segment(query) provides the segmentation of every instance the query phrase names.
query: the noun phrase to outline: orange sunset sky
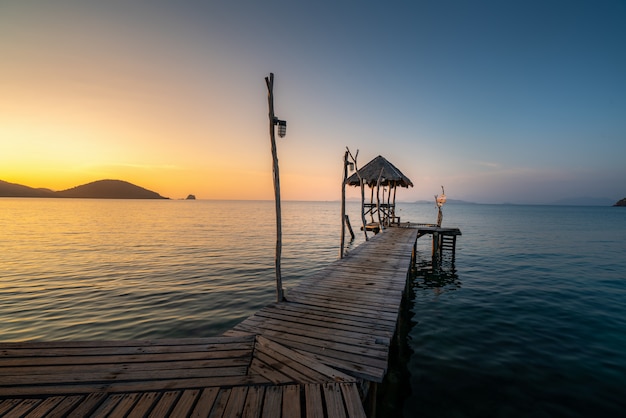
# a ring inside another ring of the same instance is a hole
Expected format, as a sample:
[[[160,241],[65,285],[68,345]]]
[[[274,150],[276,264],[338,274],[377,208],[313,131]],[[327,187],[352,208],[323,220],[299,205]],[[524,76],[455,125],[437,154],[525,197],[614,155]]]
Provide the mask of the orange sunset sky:
[[[625,197],[626,110],[625,2],[502,2],[420,1],[392,6],[377,2],[270,2],[134,1],[4,1],[0,5],[0,180],[59,190],[101,179],[122,179],[176,199],[192,193],[203,199],[273,199],[271,160],[267,123],[267,92],[263,77],[275,72],[276,115],[288,122],[287,137],[278,141],[283,199],[300,200],[339,200],[343,151],[360,149],[360,165],[381,154],[399,167],[416,186],[399,194],[401,200],[431,199],[443,183],[449,197],[487,203],[541,203],[572,196],[620,198]]]

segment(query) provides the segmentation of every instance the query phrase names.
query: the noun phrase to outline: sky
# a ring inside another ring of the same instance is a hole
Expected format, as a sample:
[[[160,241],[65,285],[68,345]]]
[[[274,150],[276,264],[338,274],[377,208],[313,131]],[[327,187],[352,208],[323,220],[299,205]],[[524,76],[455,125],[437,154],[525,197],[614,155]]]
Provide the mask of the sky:
[[[287,137],[277,138],[281,194],[283,200],[340,200],[344,150],[358,151],[359,167],[378,155],[384,156],[414,182],[414,188],[397,192],[399,201],[432,200],[444,185],[448,198],[483,203],[548,203],[568,197],[621,198],[626,196],[626,8],[624,0],[515,0],[315,1],[178,1],[0,0],[0,180],[59,190],[102,179],[122,179],[175,199],[194,194],[200,199],[274,199],[265,77],[274,72],[275,115],[287,121]],[[349,198],[361,195],[352,188]]]

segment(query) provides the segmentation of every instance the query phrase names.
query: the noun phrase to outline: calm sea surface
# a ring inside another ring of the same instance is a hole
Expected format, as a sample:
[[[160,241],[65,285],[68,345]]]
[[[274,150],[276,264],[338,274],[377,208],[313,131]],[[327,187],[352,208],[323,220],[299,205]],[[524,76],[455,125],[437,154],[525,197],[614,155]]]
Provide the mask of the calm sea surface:
[[[413,281],[406,342],[408,355],[401,367],[405,372],[399,383],[406,392],[395,407],[407,417],[597,417],[624,416],[626,409],[626,209],[605,207],[527,206],[446,204],[443,226],[458,226],[462,231],[454,264],[447,260],[444,270],[435,275],[423,265]],[[273,201],[159,201],[1,198],[0,207],[0,341],[130,339],[217,336],[275,299],[274,266],[275,226]],[[293,286],[338,257],[340,210],[338,202],[283,202],[283,274],[285,287]],[[431,222],[437,218],[433,204],[399,204],[402,221]],[[357,236],[352,248],[364,241],[358,230],[358,204],[349,203],[349,214]],[[430,243],[426,236],[417,242],[422,261],[429,259]]]

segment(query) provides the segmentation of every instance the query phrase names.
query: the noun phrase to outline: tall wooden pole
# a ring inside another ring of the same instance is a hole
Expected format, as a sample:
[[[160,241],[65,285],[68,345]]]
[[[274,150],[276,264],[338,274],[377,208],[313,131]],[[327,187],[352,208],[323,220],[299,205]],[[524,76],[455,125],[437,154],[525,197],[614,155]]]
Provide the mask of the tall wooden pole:
[[[275,261],[277,302],[283,301],[283,294],[281,270],[282,237],[281,216],[281,203],[280,194],[279,171],[277,152],[275,137],[275,126],[276,120],[274,112],[273,93],[273,86],[274,74],[270,72],[270,76],[265,78],[266,83],[268,90],[269,122],[269,128],[271,144],[271,149],[273,161],[273,175],[275,196],[276,216],[276,248]]]

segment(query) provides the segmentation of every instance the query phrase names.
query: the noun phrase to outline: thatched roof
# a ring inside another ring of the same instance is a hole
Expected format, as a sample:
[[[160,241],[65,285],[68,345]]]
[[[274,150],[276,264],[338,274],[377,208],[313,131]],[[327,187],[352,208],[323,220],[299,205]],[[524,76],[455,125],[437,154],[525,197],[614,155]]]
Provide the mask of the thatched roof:
[[[390,184],[408,188],[409,187],[414,187],[412,181],[391,163],[383,157],[379,155],[357,171],[363,179],[364,183],[372,187],[376,186],[380,175],[382,187]],[[358,186],[360,185],[357,173],[353,173],[350,177],[346,179],[346,184],[353,186]]]

